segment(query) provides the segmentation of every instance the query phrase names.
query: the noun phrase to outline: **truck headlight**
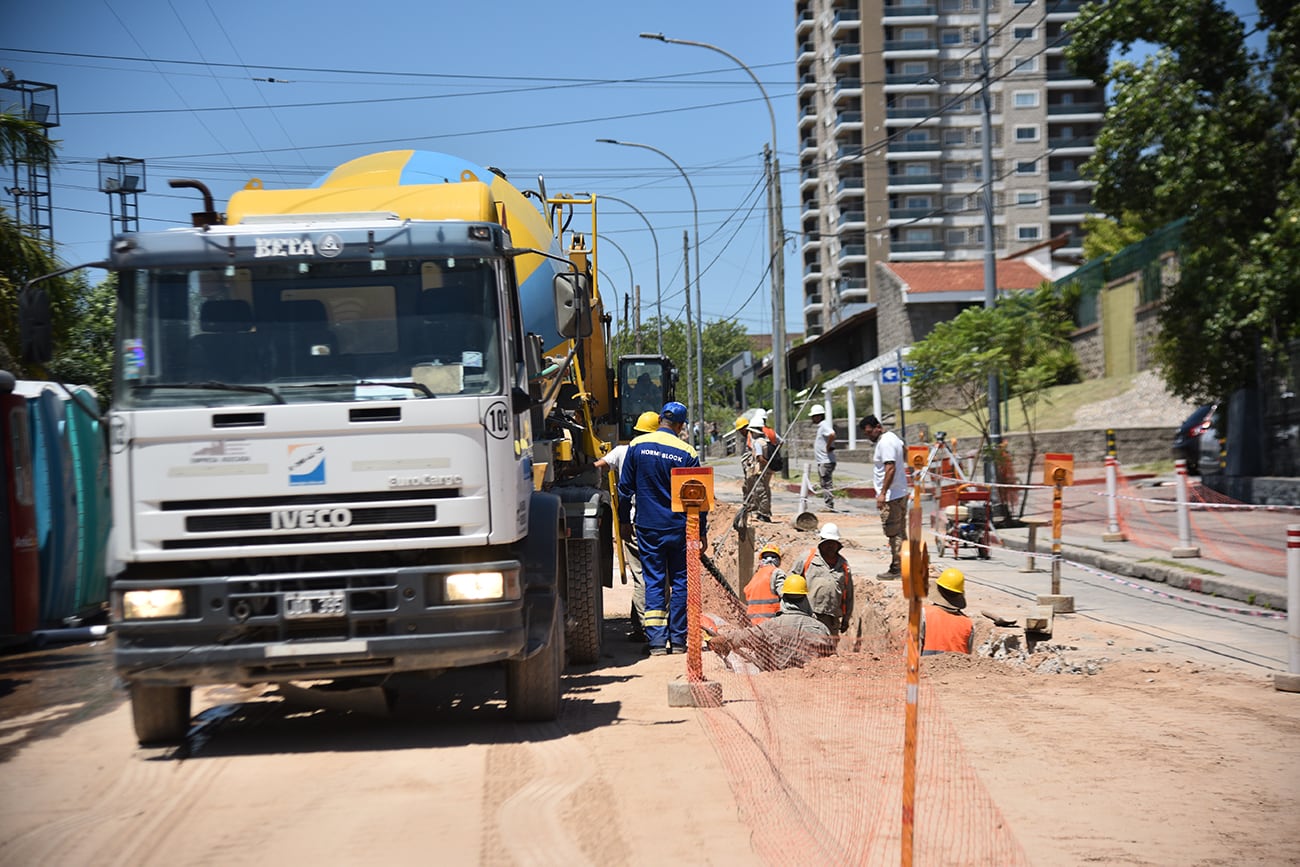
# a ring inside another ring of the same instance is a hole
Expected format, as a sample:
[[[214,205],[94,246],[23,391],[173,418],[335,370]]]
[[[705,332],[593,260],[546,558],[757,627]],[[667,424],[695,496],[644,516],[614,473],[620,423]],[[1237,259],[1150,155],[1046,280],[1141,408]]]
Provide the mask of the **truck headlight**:
[[[518,571],[453,572],[445,576],[445,592],[444,599],[448,602],[461,602],[492,601],[518,598],[520,593],[518,575]]]
[[[184,598],[181,589],[157,589],[128,591],[123,594],[123,618],[128,620],[182,617],[185,612]]]

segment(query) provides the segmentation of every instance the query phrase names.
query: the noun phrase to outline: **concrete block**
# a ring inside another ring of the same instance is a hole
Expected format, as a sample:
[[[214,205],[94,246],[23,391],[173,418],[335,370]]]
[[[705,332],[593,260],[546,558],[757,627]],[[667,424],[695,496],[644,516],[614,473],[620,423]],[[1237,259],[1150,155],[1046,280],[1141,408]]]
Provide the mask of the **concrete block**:
[[[1050,606],[1055,614],[1067,614],[1074,613],[1074,601],[1073,596],[1046,594],[1037,596],[1036,603],[1040,606]]]
[[[1189,558],[1200,558],[1200,549],[1197,547],[1184,547],[1174,547],[1171,551],[1171,556],[1176,559]]]
[[[1048,635],[1052,634],[1054,619],[1054,611],[1051,605],[1040,604],[1033,612],[1025,617],[1025,632],[1033,632]]]
[[[1300,693],[1300,674],[1288,673],[1275,673],[1275,690],[1296,693]]]
[[[684,680],[676,680],[668,683],[667,687],[668,705],[672,707],[721,707],[723,696],[721,683],[713,681],[703,681],[695,684]]]

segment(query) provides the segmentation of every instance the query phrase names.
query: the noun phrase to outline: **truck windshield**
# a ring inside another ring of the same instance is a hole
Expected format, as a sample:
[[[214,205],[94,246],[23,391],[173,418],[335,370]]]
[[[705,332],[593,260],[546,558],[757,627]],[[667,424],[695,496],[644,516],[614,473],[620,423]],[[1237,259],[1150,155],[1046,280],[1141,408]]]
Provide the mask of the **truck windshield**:
[[[437,396],[499,394],[502,386],[498,272],[492,260],[443,258],[349,262],[287,262],[201,269],[163,268],[123,272],[120,276],[118,338],[115,368],[119,403],[137,408],[366,400],[423,400]]]

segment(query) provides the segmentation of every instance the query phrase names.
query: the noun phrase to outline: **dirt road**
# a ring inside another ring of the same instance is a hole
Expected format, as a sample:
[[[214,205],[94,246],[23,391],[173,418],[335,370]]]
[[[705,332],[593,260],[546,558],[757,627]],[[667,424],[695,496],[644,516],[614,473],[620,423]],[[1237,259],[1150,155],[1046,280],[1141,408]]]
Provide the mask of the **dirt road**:
[[[405,694],[390,715],[370,715],[361,697],[332,695],[307,704],[265,687],[199,690],[196,725],[183,749],[147,750],[135,747],[128,708],[112,686],[107,643],[0,657],[0,864],[511,864],[826,863],[797,848],[774,857],[748,823],[766,804],[790,817],[780,801],[808,781],[809,769],[782,764],[790,755],[749,742],[779,786],[759,789],[717,731],[742,731],[703,723],[706,712],[667,707],[667,683],[684,671],[683,657],[644,658],[624,637],[627,587],[607,591],[607,655],[602,665],[568,669],[564,715],[556,725],[519,725],[505,717],[501,675],[460,673]],[[1058,618],[1051,648],[1023,659],[925,657],[926,698],[951,732],[941,757],[969,766],[1030,864],[1300,864],[1300,696],[1278,693],[1259,670],[1198,660],[1092,615]],[[803,709],[806,728],[777,736],[804,741],[815,725],[817,754],[842,772],[827,781],[841,796],[812,801],[824,822],[874,784],[860,770],[871,748],[851,716],[834,719]],[[882,567],[879,522],[869,508],[835,516],[851,543],[862,616],[877,624],[897,624],[903,605],[896,588],[870,578]],[[870,659],[848,653],[803,671],[776,674],[795,686],[869,671]],[[733,719],[762,721],[767,713],[710,655],[705,674],[724,680]],[[1022,601],[978,582],[971,570],[970,608],[1019,608]],[[794,550],[812,540],[783,525],[764,525],[762,534]],[[729,547],[725,537],[711,540],[722,557]],[[885,810],[883,822],[894,829],[898,813]],[[841,861],[878,861],[860,854]]]

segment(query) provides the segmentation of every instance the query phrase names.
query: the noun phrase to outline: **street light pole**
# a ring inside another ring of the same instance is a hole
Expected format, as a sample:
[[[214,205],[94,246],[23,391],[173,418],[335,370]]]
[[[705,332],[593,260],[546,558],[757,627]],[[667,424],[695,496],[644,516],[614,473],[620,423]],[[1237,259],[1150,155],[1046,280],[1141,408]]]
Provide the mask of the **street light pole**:
[[[785,302],[784,249],[785,235],[783,223],[780,170],[777,146],[777,128],[773,106],[764,86],[751,69],[735,55],[713,44],[698,41],[666,37],[661,33],[640,33],[640,37],[668,43],[704,48],[721,54],[743,69],[758,87],[767,107],[771,128],[771,159],[768,180],[769,194],[769,222],[772,246],[770,263],[772,279],[772,303],[773,375],[775,430],[783,433],[787,414],[785,381]]]
[[[698,201],[691,181],[688,175],[679,163],[663,150],[648,144],[601,138],[597,142],[645,149],[657,153],[674,165],[685,181],[692,199],[693,213],[695,276],[694,280],[696,301],[695,335],[696,339],[696,377],[695,388],[696,418],[702,431],[704,426],[703,376],[702,325],[703,316],[701,290],[701,273],[699,255],[699,234]]]
[[[660,278],[659,248],[656,234],[648,218],[636,207],[626,200],[612,196],[602,194],[600,198],[621,203],[639,215],[651,233],[655,251],[656,279],[657,352],[661,357],[663,354],[662,325],[662,300]]]
[[[633,268],[630,260],[623,248],[609,237],[602,237],[597,240],[597,243],[603,243],[608,242],[622,255],[629,270],[629,274],[631,291],[635,292],[636,285]],[[639,320],[636,324],[639,329]],[[625,321],[625,328],[627,327]]]

